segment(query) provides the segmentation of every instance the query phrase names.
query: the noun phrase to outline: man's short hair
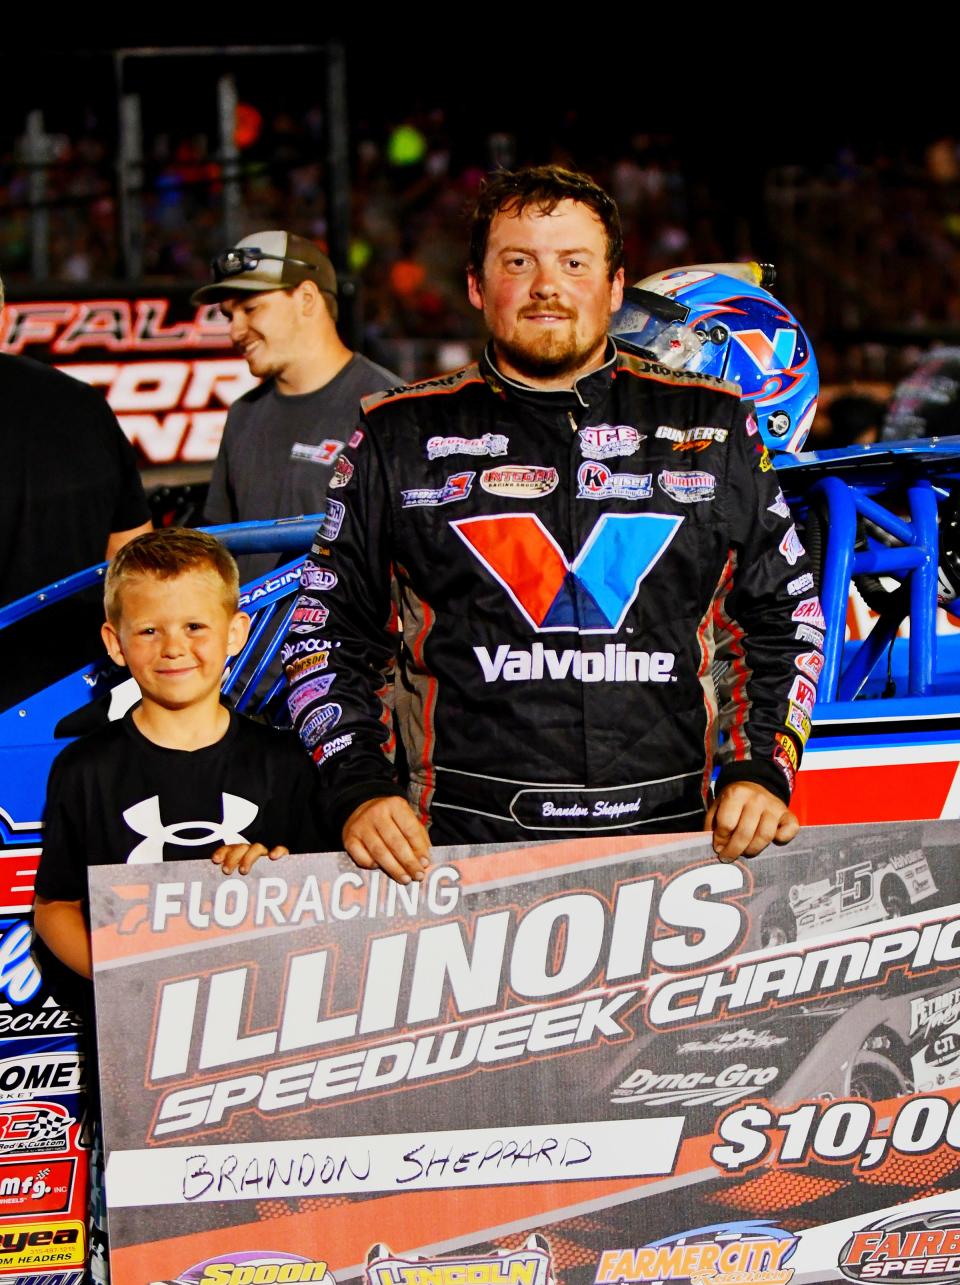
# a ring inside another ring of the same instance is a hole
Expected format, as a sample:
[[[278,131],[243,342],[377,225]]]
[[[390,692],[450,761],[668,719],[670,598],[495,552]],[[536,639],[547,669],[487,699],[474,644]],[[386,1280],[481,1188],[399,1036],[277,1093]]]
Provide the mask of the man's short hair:
[[[570,200],[588,206],[598,218],[606,233],[608,275],[611,280],[623,264],[623,239],[619,213],[615,201],[587,175],[554,165],[494,172],[482,182],[472,216],[468,268],[476,277],[481,277],[491,224],[497,213],[504,212],[518,217],[528,206],[535,206],[541,215],[550,214],[561,201]]]
[[[138,577],[151,577],[163,580],[177,577],[189,571],[210,570],[222,581],[224,605],[231,614],[237,610],[239,598],[239,574],[237,564],[230,552],[219,540],[205,532],[184,528],[167,528],[142,534],[122,546],[108,566],[104,587],[104,602],[107,619],[116,627],[122,612],[121,593],[124,585]]]

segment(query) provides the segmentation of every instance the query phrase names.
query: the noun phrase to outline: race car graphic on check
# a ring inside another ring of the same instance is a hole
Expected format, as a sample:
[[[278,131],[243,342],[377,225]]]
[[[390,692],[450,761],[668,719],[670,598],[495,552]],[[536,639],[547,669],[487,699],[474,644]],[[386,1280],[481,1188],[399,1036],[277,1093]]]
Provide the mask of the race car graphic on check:
[[[892,855],[887,851],[889,840],[880,836],[871,836],[852,844],[850,850],[837,853],[818,849],[791,853],[790,869],[793,881],[785,898],[773,902],[764,915],[761,938],[764,945],[777,945],[837,929],[869,923],[884,917],[897,918],[909,913],[911,908],[938,891],[922,849]]]

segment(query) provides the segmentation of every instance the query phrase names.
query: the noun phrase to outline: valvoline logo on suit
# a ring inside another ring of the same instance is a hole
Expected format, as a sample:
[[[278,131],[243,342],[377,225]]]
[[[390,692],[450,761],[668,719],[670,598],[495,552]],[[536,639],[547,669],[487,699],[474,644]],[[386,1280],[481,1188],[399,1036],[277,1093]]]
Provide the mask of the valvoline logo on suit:
[[[598,519],[574,560],[570,563],[538,515],[520,513],[466,518],[450,522],[451,527],[479,561],[502,586],[529,625],[538,633],[568,630],[583,633],[616,633],[621,627],[642,583],[674,538],[683,520],[681,516],[657,514],[604,514]]]

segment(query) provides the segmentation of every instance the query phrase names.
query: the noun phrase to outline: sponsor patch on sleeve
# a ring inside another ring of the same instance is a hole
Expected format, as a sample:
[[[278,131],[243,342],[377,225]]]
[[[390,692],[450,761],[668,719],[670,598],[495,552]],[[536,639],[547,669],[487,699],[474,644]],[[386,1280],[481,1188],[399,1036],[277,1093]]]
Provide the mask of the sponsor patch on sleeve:
[[[819,596],[813,596],[800,601],[791,615],[791,619],[809,625],[818,630],[825,630],[826,624]]]
[[[320,745],[314,752],[313,757],[315,762],[319,765],[350,746],[353,740],[353,733],[345,733]]]
[[[774,750],[773,756],[773,760],[784,774],[789,789],[792,794],[795,786],[796,769],[787,756],[782,748],[778,745]]]
[[[343,456],[338,459],[329,483],[329,487],[334,488],[340,488],[346,486],[352,478],[354,471],[354,465],[350,460]]]
[[[804,624],[799,624],[795,632],[795,636],[796,640],[806,642],[822,650],[825,640],[824,634],[819,630],[808,625]]]
[[[790,581],[787,586],[787,592],[789,596],[795,597],[808,592],[814,589],[814,579],[812,573],[805,573],[800,576]]]
[[[335,541],[340,532],[345,514],[345,508],[344,504],[336,500],[327,499],[325,515],[318,532],[318,541],[329,543]]]
[[[291,618],[291,632],[301,634],[311,632],[315,629],[323,627],[329,617],[329,608],[319,600],[304,594],[298,601]]]
[[[816,688],[807,678],[798,675],[794,678],[790,693],[790,700],[795,702],[809,714],[812,714],[813,709],[816,698]]]
[[[301,587],[305,590],[325,591],[334,588],[338,582],[337,574],[327,568],[316,567],[306,564],[303,569],[300,580]]]
[[[300,731],[301,740],[308,749],[312,749],[327,736],[339,722],[342,716],[342,707],[335,703],[327,703],[308,715],[301,726]]]
[[[785,519],[790,519],[792,514],[784,496],[782,489],[778,489],[776,497],[773,503],[768,506],[768,510]]]
[[[795,525],[791,525],[781,541],[779,547],[779,551],[791,567],[795,565],[799,559],[806,551],[799,538]]]
[[[789,729],[794,731],[800,739],[801,743],[805,745],[811,731],[811,719],[805,710],[791,700],[789,707],[785,725]]]
[[[823,670],[824,658],[819,652],[807,652],[795,656],[795,665],[814,685],[818,682]]]

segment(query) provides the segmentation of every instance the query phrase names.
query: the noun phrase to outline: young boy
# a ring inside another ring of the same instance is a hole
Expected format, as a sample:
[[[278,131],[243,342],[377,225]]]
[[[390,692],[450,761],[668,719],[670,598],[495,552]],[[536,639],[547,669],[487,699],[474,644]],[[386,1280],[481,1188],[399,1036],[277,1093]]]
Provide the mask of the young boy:
[[[168,529],[141,535],[122,548],[107,568],[103,641],[114,662],[128,668],[140,687],[141,701],[123,719],[71,744],[55,759],[48,784],[44,844],[37,878],[34,921],[37,934],[58,959],[84,978],[92,977],[86,870],[91,865],[211,858],[227,874],[247,874],[259,856],[325,850],[340,846],[321,821],[315,773],[296,736],[242,718],[220,703],[220,684],[226,660],[241,651],[249,631],[250,618],[238,609],[238,569],[230,553],[214,537],[194,530]],[[92,996],[88,985],[80,998],[85,1017],[88,1085],[94,1114],[98,1114]]]
[[[315,774],[296,737],[240,717],[220,703],[220,683],[227,658],[237,654],[246,642],[250,618],[238,609],[238,572],[232,556],[214,537],[194,530],[168,529],[144,534],[122,548],[107,569],[103,642],[115,663],[129,668],[141,690],[141,701],[121,720],[68,746],[55,760],[48,785],[44,845],[36,885],[36,932],[62,961],[86,978],[92,975],[86,902],[86,868],[90,865],[212,858],[226,874],[247,874],[259,857],[330,848],[332,839],[320,823]]]

